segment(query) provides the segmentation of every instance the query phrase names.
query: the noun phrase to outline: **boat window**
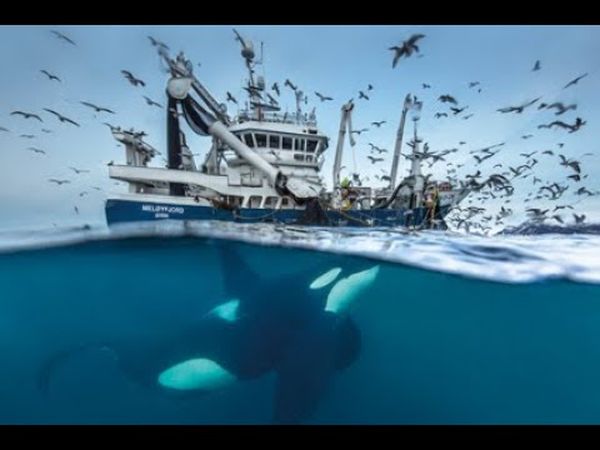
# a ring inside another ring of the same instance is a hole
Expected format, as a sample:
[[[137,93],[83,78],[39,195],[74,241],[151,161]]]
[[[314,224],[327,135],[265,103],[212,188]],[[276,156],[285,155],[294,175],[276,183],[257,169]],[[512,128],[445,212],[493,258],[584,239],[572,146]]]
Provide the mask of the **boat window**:
[[[262,196],[250,196],[249,201],[249,207],[252,208],[259,208],[261,204],[262,200]]]
[[[291,150],[292,148],[292,138],[288,137],[283,137],[282,140],[282,149],[287,150]]]
[[[303,139],[297,139],[299,138],[295,139],[295,150],[304,151],[305,145],[305,140]]]
[[[267,197],[265,203],[265,208],[276,208],[278,200],[278,197]]]
[[[261,148],[265,148],[266,146],[267,140],[267,136],[264,134],[256,134],[255,136],[257,147]]]
[[[249,133],[244,135],[244,140],[247,146],[251,148],[254,148],[254,141],[252,136],[253,135]]]
[[[306,161],[308,162],[312,162],[313,158],[313,156],[311,155],[307,155],[306,157]]]
[[[269,135],[269,147],[273,149],[279,149],[280,147],[280,136],[276,135]]]
[[[283,197],[282,200],[281,206],[284,207],[288,207],[289,205],[289,198],[287,197]]]
[[[304,161],[304,155],[302,154],[296,154],[298,153],[294,154],[294,159],[298,161]]]
[[[314,140],[308,140],[307,143],[307,152],[312,153],[314,153],[317,147],[318,143],[318,141]]]

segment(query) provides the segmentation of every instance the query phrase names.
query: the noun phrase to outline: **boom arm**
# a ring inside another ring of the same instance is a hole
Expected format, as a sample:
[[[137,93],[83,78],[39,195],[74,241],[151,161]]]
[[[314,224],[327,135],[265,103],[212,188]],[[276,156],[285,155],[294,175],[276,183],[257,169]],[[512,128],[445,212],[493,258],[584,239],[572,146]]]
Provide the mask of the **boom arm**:
[[[185,69],[185,65],[179,61],[169,61],[170,66],[174,67],[173,76],[168,83],[167,92],[170,98],[181,104],[184,112],[184,117],[194,132],[201,134],[210,135],[228,145],[240,157],[265,175],[269,181],[281,195],[290,195],[299,203],[311,198],[316,198],[319,194],[317,189],[309,183],[299,178],[287,177],[278,169],[270,164],[251,149],[228,129],[229,119],[223,111],[219,108],[217,103],[204,89],[200,83]],[[206,109],[189,94],[192,87],[211,111]],[[185,75],[180,75],[182,68]]]
[[[396,183],[399,159],[401,152],[404,131],[406,116],[408,111],[412,105],[412,100],[410,94],[407,94],[405,99],[397,134],[390,176],[390,188],[392,191],[395,187]]]
[[[355,145],[355,142],[352,133],[352,127],[351,116],[354,105],[351,99],[350,101],[342,106],[341,111],[342,111],[340,125],[333,170],[333,187],[334,189],[339,186],[340,182],[339,178],[340,174],[343,151],[345,135],[348,130],[351,147]]]

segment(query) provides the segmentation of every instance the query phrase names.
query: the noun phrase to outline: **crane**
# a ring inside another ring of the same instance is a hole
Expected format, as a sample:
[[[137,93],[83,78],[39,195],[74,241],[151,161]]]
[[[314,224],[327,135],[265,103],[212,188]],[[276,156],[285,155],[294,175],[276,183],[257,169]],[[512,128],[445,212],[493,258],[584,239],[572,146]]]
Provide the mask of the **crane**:
[[[166,49],[161,48],[160,53],[170,67],[172,76],[169,80],[167,86],[167,92],[169,99],[169,105],[167,109],[167,136],[169,152],[169,168],[175,168],[181,165],[182,134],[179,129],[179,123],[178,114],[173,114],[172,110],[182,109],[184,118],[193,131],[201,135],[209,135],[225,144],[230,148],[241,158],[265,175],[273,187],[282,195],[291,195],[298,203],[302,203],[309,199],[317,197],[320,193],[312,184],[302,179],[285,175],[277,168],[273,166],[250,148],[229,130],[230,120],[223,106],[218,103],[195,77],[190,69],[190,65],[181,52],[174,61],[169,57]],[[254,55],[249,44],[245,41],[243,45],[242,55],[247,59],[248,65]],[[172,195],[182,195],[183,186],[173,185],[171,191]],[[196,100],[191,94],[192,90],[197,94],[203,104]]]

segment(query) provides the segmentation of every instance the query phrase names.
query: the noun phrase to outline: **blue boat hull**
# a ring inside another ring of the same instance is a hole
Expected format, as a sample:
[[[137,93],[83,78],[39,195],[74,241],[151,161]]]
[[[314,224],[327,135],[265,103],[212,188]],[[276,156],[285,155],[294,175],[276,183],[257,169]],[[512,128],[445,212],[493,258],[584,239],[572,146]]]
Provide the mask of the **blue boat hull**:
[[[124,223],[143,221],[168,220],[188,220],[195,221],[216,220],[243,223],[267,223],[300,224],[305,210],[282,209],[278,210],[249,208],[241,210],[230,210],[198,205],[177,205],[166,203],[161,203],[115,199],[107,199],[106,204],[106,218],[109,226]],[[416,226],[425,225],[426,208],[416,208],[411,211],[404,209],[377,209],[366,211],[362,210],[334,211],[328,210],[326,214],[331,226],[374,226],[378,227],[393,226]],[[448,212],[449,207],[442,207],[437,211],[436,219],[442,219]],[[435,228],[446,228],[442,220]]]

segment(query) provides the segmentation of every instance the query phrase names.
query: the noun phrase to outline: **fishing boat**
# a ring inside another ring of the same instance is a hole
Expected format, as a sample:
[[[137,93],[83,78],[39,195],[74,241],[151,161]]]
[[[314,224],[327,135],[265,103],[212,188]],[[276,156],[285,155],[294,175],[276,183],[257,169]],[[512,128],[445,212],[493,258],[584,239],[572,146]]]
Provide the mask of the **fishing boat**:
[[[283,113],[277,99],[268,92],[264,77],[256,75],[256,67],[264,62],[256,58],[253,43],[234,30],[242,48],[241,52],[248,74],[245,90],[248,96],[246,103],[233,117],[228,114],[226,105],[217,101],[193,73],[193,65],[182,52],[172,59],[165,47],[159,46],[159,54],[168,69],[166,121],[167,135],[166,168],[150,165],[159,152],[144,141],[145,132],[112,128],[113,137],[125,146],[126,164],[110,164],[109,177],[127,183],[128,192],[109,195],[105,209],[108,226],[130,222],[164,220],[215,220],[247,223],[262,222],[302,225],[361,227],[407,226],[446,229],[444,218],[451,208],[468,195],[469,187],[456,188],[446,181],[436,181],[422,175],[421,164],[428,155],[420,150],[417,129],[422,102],[408,94],[404,100],[389,176],[383,177],[390,183],[383,188],[365,187],[357,176],[355,180],[341,179],[342,160],[346,135],[353,147],[352,113],[354,106],[352,100],[343,105],[332,175],[332,188],[327,189],[321,170],[329,148],[329,137],[318,128],[315,109],[308,113],[302,110],[307,98],[304,92],[286,80],[295,93],[296,109],[294,113]],[[411,163],[410,175],[397,182],[406,118],[411,115],[414,126],[411,154],[405,156]],[[210,144],[200,164],[186,143],[183,120],[192,132],[206,137]]]

